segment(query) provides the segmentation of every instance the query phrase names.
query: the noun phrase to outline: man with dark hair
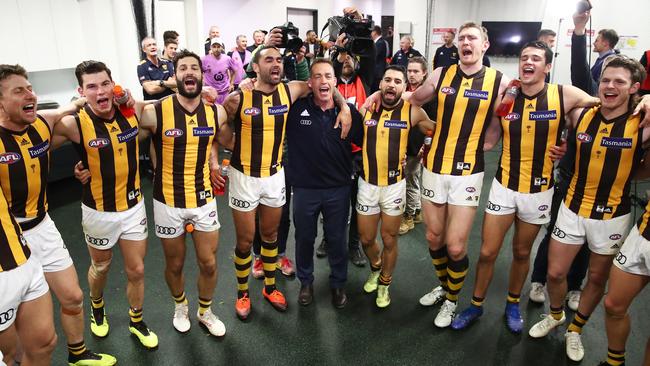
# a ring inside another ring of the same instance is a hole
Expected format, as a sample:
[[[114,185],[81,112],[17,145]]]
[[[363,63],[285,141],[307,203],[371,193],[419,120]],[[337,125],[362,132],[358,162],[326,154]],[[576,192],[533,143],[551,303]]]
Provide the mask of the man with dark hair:
[[[106,337],[110,331],[104,303],[104,291],[113,255],[112,249],[117,243],[123,256],[127,282],[126,290],[129,307],[129,331],[134,334],[145,348],[152,349],[158,347],[158,338],[143,321],[144,286],[144,258],[147,246],[147,217],[140,184],[138,151],[140,130],[138,124],[139,114],[127,117],[114,105],[113,82],[110,70],[104,63],[96,61],[85,61],[76,66],[75,75],[79,84],[78,92],[87,99],[87,104],[75,116],[66,116],[54,128],[54,141],[69,140],[78,147],[83,166],[90,171],[90,179],[83,184],[82,207],[82,228],[91,259],[88,272],[91,306],[91,332],[98,337]]]
[[[437,49],[434,54],[433,64],[433,68],[444,67],[459,63],[458,62],[458,48],[454,45],[455,31],[449,30],[444,33],[443,38],[444,44]]]
[[[404,68],[393,64],[386,69],[380,83],[381,105],[378,111],[361,109],[363,117],[363,170],[358,181],[357,214],[360,240],[370,265],[370,273],[363,287],[366,293],[377,292],[375,303],[377,307],[384,308],[390,305],[389,287],[392,282],[392,275],[397,262],[398,248],[398,232],[405,205],[406,193],[402,162],[406,153],[409,130],[417,125],[422,131],[435,129],[435,125],[430,120],[422,108],[414,106],[401,98],[407,84],[407,76]],[[383,245],[380,249],[377,238],[379,226]]]
[[[519,78],[521,82],[521,89],[507,115],[499,119],[499,124],[491,124],[488,133],[490,145],[494,145],[503,129],[503,150],[498,171],[492,183],[483,223],[482,243],[471,304],[452,321],[451,328],[463,329],[483,315],[483,305],[492,277],[496,260],[508,230],[514,225],[514,231],[512,247],[513,252],[505,311],[506,327],[515,334],[522,333],[523,321],[519,308],[521,292],[528,273],[530,251],[541,226],[549,222],[554,188],[552,154],[561,143],[562,129],[572,126],[566,122],[566,114],[576,108],[596,105],[599,101],[575,87],[545,83],[545,77],[551,68],[553,55],[551,49],[540,40],[524,44],[519,57]]]
[[[166,61],[170,61],[173,62],[173,60],[177,52],[178,47],[178,43],[176,40],[172,39],[169,39],[165,40],[163,56],[160,58]]]
[[[370,88],[372,92],[378,90],[378,86],[381,79],[386,68],[387,64],[387,59],[391,56],[390,49],[388,43],[382,36],[382,28],[376,25],[371,32],[371,36],[375,44],[375,64],[374,81]]]
[[[177,42],[178,44],[179,33],[173,30],[168,30],[163,33],[163,41],[165,42],[168,40],[173,40]]]
[[[307,48],[305,56],[311,64],[317,56],[322,56],[321,46],[321,42],[318,38],[317,33],[313,30],[308,30],[306,33],[306,37],[304,43]]]
[[[172,89],[177,86],[173,77],[174,73],[174,68],[172,62],[168,60],[164,60],[158,57],[156,40],[151,37],[146,37],[141,41],[142,49],[146,56],[140,63],[137,68],[138,77],[143,89],[143,95],[145,100],[156,100],[175,93]]]
[[[566,276],[573,260],[586,241],[590,250],[588,279],[582,293],[577,311],[565,334],[567,357],[573,361],[581,361],[584,356],[581,334],[590,316],[602,298],[613,261],[628,234],[633,217],[629,194],[630,182],[643,155],[642,145],[650,138],[650,129],[640,127],[641,117],[632,110],[633,100],[645,73],[639,62],[624,56],[612,55],[604,61],[599,83],[598,96],[602,102],[600,106],[587,109],[577,108],[569,114],[576,131],[575,171],[564,202],[560,208],[549,246],[548,289],[550,300],[550,314],[529,329],[529,335],[534,338],[541,338],[566,321],[563,304],[566,293]],[[617,346],[612,353],[614,360],[623,357],[622,349]]]
[[[550,29],[542,29],[538,32],[537,36],[537,40],[542,42],[546,44],[551,50],[553,50],[556,40],[556,36],[557,36],[556,32]]]
[[[614,49],[618,42],[619,38],[615,30],[611,29],[601,29],[593,44],[593,52],[598,52],[598,57],[594,63],[590,70],[587,62],[586,31],[586,26],[590,16],[590,9],[582,13],[577,13],[573,14],[574,28],[571,41],[571,76],[572,84],[592,95],[597,94],[599,81],[604,60],[609,56],[617,53]]]
[[[70,365],[113,365],[117,362],[113,356],[94,353],[85,347],[84,336],[83,296],[72,259],[54,223],[49,216],[46,190],[49,167],[50,150],[53,144],[51,132],[59,122],[62,116],[76,111],[86,102],[83,98],[68,106],[55,110],[48,110],[37,113],[37,98],[27,78],[27,72],[20,65],[0,65],[0,155],[16,157],[6,169],[0,170],[1,204],[8,206],[23,232],[24,238],[29,244],[31,252],[42,263],[45,279],[61,304],[61,323],[68,347],[68,361]],[[21,337],[23,347],[30,353],[34,351],[34,346],[30,342],[40,343],[37,339],[28,340]],[[44,328],[35,329],[29,326],[30,332],[44,331],[43,338],[53,335]],[[0,283],[1,297],[12,298],[4,289],[5,283]],[[0,260],[0,267],[8,271],[8,257]],[[51,308],[40,310],[44,316],[51,315]],[[15,288],[21,287],[23,283],[10,283],[6,284]],[[44,319],[36,322],[29,316],[33,324],[40,324]],[[8,311],[0,304],[0,312]],[[1,276],[0,282],[10,277]],[[3,220],[3,227],[9,227]],[[41,274],[35,278],[43,279]],[[7,344],[1,340],[0,344]],[[6,352],[8,356],[13,352]]]
[[[287,118],[287,139],[290,171],[301,172],[292,175],[293,195],[293,212],[295,227],[296,257],[297,275],[301,285],[298,302],[305,306],[312,302],[313,294],[313,255],[319,214],[323,215],[324,235],[328,243],[328,258],[330,266],[330,284],[333,305],[337,308],[343,308],[347,302],[345,287],[347,277],[346,228],[350,204],[350,177],[352,173],[352,142],[361,145],[361,116],[354,106],[350,104],[353,119],[351,133],[346,139],[342,139],[334,127],[338,113],[334,99],[336,79],[334,68],[329,60],[317,59],[311,67],[311,74],[308,82],[311,89],[310,95],[295,102]]]
[[[222,105],[205,105],[201,99],[203,75],[201,57],[187,50],[182,50],[174,58],[175,77],[178,88],[177,93],[154,104],[143,106],[141,127],[150,131],[156,154],[156,172],[153,191],[156,235],[160,238],[165,256],[165,278],[175,305],[172,323],[175,329],[182,333],[188,332],[191,325],[189,317],[189,303],[184,289],[185,281],[183,272],[186,248],[185,240],[187,232],[192,236],[199,272],[197,284],[198,290],[198,301],[197,320],[213,335],[219,337],[226,333],[225,325],[212,311],[211,306],[217,282],[216,252],[218,247],[220,227],[212,184],[223,186],[223,182],[211,180],[219,166],[217,141],[228,148],[231,144],[232,132],[226,123],[227,117]]]
[[[238,292],[235,308],[238,319],[245,320],[251,311],[248,283],[252,260],[251,250],[255,229],[255,214],[259,211],[259,229],[262,242],[261,254],[265,273],[263,295],[277,311],[287,311],[286,297],[276,288],[275,275],[278,250],[277,245],[278,226],[286,199],[285,173],[281,166],[286,119],[292,104],[299,98],[308,94],[310,90],[306,82],[296,81],[282,84],[283,57],[274,45],[282,41],[281,29],[274,28],[269,34],[264,46],[254,54],[251,65],[257,76],[254,90],[241,90],[228,96],[224,104],[235,133],[235,140],[229,177],[229,199],[235,225],[237,237],[234,259],[238,284]],[[335,100],[341,110],[335,128],[342,119],[341,137],[347,136],[351,119],[349,108],[339,93],[335,90]]]
[[[206,85],[214,88],[218,94],[216,101],[217,104],[222,104],[228,94],[234,90],[235,75],[240,72],[238,64],[230,57],[224,53],[225,47],[221,38],[214,38],[211,42],[211,53],[205,56],[201,59],[204,81]]]
[[[421,204],[421,188],[420,184],[421,178],[421,158],[420,153],[424,140],[424,134],[418,129],[410,129],[406,154],[406,163],[404,167],[404,177],[406,181],[406,202],[404,214],[400,223],[399,234],[404,235],[414,228],[416,223],[422,223]],[[417,56],[410,59],[407,68],[408,84],[405,91],[409,94],[415,91],[419,86],[423,84],[428,75],[428,67],[427,62],[422,56]],[[429,102],[422,107],[428,115],[433,115],[433,103]]]

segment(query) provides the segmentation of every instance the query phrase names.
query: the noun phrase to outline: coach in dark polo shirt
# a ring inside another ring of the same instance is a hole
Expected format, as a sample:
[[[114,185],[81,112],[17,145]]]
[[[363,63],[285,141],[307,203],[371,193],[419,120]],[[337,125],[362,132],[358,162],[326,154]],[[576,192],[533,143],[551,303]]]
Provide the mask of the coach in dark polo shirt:
[[[334,128],[338,111],[334,102],[333,95],[336,85],[336,78],[331,62],[327,60],[316,60],[311,68],[309,81],[312,91],[310,96],[300,99],[293,104],[288,117],[286,129],[290,171],[301,173],[292,175],[293,191],[293,210],[295,231],[297,276],[301,283],[301,287],[298,300],[301,305],[309,305],[313,298],[314,243],[317,233],[317,226],[319,214],[323,216],[324,235],[328,243],[328,257],[330,268],[330,283],[333,305],[338,308],[344,307],[347,301],[344,287],[347,279],[347,258],[346,229],[349,213],[352,170],[352,159],[351,142],[361,146],[362,134],[362,117],[351,103],[352,127],[347,139],[341,139],[341,128]]]

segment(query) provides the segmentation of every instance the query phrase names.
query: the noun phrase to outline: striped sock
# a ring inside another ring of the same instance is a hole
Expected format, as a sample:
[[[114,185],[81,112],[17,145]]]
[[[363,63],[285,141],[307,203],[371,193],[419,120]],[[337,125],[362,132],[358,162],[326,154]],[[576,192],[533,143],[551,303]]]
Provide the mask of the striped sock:
[[[379,277],[378,284],[381,285],[388,286],[391,284],[392,280],[392,275],[386,275],[382,272]]]
[[[520,294],[514,294],[509,292],[507,298],[507,302],[513,304],[519,304],[520,302]]]
[[[139,309],[131,307],[129,310],[130,321],[133,323],[138,323],[142,321],[143,317],[143,309]]]
[[[74,356],[78,356],[84,353],[87,349],[85,345],[85,342],[82,340],[81,342],[74,344],[68,344],[67,346],[69,353],[70,354]]]
[[[265,278],[264,279],[265,290],[267,294],[271,294],[276,289],[275,282],[275,275],[277,258],[278,252],[277,241],[273,242],[262,242],[262,247],[260,252],[263,264],[264,274]]]
[[[249,287],[248,282],[249,275],[251,270],[252,261],[252,257],[250,252],[246,253],[241,252],[235,248],[235,254],[234,259],[236,276],[237,278],[238,298],[242,298],[244,294],[248,292]]]
[[[625,362],[625,351],[616,351],[608,348],[607,364],[613,366],[619,366],[624,364]]]
[[[377,266],[375,266],[375,265],[371,263],[370,266],[370,268],[372,272],[376,272],[381,270],[381,265]]]
[[[104,307],[103,295],[101,295],[97,298],[92,298],[91,296],[91,304],[93,309],[100,309]]]
[[[434,251],[434,250],[429,249],[429,253],[432,259],[433,264],[438,278],[442,287],[446,291],[448,291],[448,271],[447,267],[448,261],[447,247],[443,246],[442,248]]]
[[[466,275],[467,275],[469,263],[467,256],[464,256],[460,261],[454,261],[450,257],[447,270],[449,278],[448,279],[448,284],[449,290],[446,295],[446,300],[456,303],[458,300],[458,296],[463,286]]]
[[[473,296],[471,300],[471,305],[477,307],[482,307],[484,300],[484,298],[480,298],[475,296]]]
[[[184,291],[179,295],[172,295],[173,298],[176,304],[187,304],[188,302],[185,292]]]
[[[580,313],[581,312],[576,312],[574,318],[572,322],[568,327],[567,331],[576,333],[581,334],[583,326],[588,322],[589,316],[586,316]]]
[[[201,316],[210,308],[212,301],[212,299],[204,299],[200,297],[199,298],[199,315]]]
[[[564,313],[563,309],[563,305],[558,308],[550,307],[550,314],[554,319],[558,321],[561,319],[562,319]]]

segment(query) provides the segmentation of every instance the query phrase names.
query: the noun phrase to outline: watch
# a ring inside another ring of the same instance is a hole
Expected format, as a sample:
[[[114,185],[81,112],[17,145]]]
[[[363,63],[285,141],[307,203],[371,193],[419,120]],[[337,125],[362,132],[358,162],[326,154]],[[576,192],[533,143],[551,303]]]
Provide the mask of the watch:
[[[159,86],[164,87],[165,87],[165,84],[163,80],[160,80],[159,82]]]

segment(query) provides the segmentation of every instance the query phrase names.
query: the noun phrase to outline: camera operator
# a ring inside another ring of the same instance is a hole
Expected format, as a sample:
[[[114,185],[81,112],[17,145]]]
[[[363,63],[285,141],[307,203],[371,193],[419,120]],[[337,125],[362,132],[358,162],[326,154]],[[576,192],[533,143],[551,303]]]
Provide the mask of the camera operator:
[[[374,80],[374,74],[375,64],[374,51],[369,55],[355,56],[350,54],[346,47],[348,40],[346,34],[341,34],[337,39],[335,45],[334,50],[331,56],[337,80],[337,87],[341,93],[349,103],[353,103],[358,109],[365,101],[366,97],[370,92],[370,87]]]

